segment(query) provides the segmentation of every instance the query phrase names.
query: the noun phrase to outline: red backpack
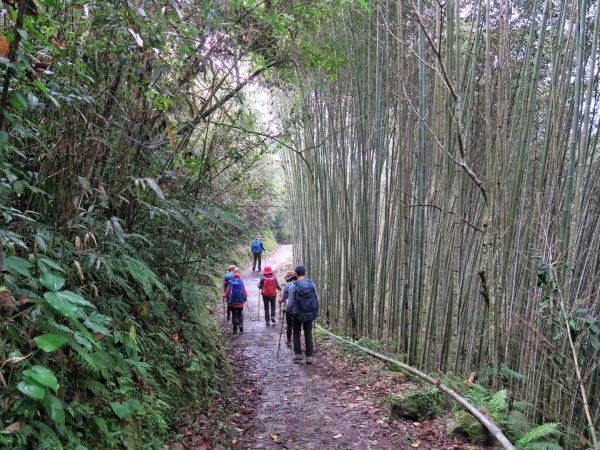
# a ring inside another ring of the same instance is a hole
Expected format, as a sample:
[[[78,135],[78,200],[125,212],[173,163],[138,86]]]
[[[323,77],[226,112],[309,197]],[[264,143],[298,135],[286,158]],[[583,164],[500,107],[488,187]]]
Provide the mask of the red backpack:
[[[273,277],[265,277],[262,290],[262,295],[265,297],[274,297],[277,295],[275,278]]]

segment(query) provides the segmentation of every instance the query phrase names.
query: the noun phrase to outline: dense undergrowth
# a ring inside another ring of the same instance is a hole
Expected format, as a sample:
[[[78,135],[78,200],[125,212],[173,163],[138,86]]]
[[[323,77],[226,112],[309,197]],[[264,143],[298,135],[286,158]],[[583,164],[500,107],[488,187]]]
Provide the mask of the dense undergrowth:
[[[36,251],[28,252],[24,247],[26,241],[4,253],[4,275],[1,295],[3,314],[0,354],[2,364],[1,417],[4,429],[0,433],[0,443],[9,448],[141,448],[158,448],[169,435],[169,428],[190,410],[202,411],[211,399],[227,387],[229,371],[221,335],[206,307],[218,297],[218,286],[203,284],[192,278],[167,282],[140,257],[133,245],[113,245],[103,242],[86,253],[55,237],[62,245],[59,255],[48,246],[27,245]],[[27,239],[23,236],[11,235],[13,239]],[[98,249],[103,244],[107,245],[107,252]]]
[[[0,447],[52,449],[163,448],[178,421],[189,411],[201,412],[215,396],[222,395],[230,377],[222,336],[209,313],[209,305],[219,299],[220,279],[229,263],[241,265],[248,259],[250,237],[259,230],[273,243],[269,229],[275,220],[285,224],[280,184],[271,156],[273,143],[255,111],[245,106],[241,88],[282,58],[274,41],[261,42],[264,33],[274,33],[274,16],[235,1],[227,9],[208,2],[94,2],[71,0],[10,1],[0,27],[0,113]],[[257,33],[239,35],[252,24]]]
[[[489,387],[489,380],[492,375],[489,367],[485,367],[471,373],[467,380],[450,373],[440,377],[440,373],[429,374],[452,389],[493,420],[516,447],[521,450],[555,450],[577,448],[582,445],[574,436],[566,434],[559,423],[550,423],[537,424],[528,419],[533,405],[515,398],[514,393],[507,389],[496,390]],[[464,410],[462,406],[434,386],[424,384],[421,379],[409,373],[402,373],[413,385],[408,391],[418,393],[428,400],[435,416],[447,419],[455,412]],[[375,359],[370,355],[346,343],[333,340],[327,344],[342,356],[344,360],[354,366],[368,366],[376,376],[387,376],[386,373],[403,372],[397,365]],[[355,342],[360,346],[379,353],[385,354],[383,342],[366,338],[361,338]],[[499,373],[505,381],[511,379],[522,379],[522,375],[505,367]],[[327,334],[317,330],[316,337],[321,340],[329,339]],[[476,423],[476,418],[469,419]],[[484,434],[483,427],[479,434]],[[463,436],[468,441],[470,436]],[[494,443],[492,438],[489,443]]]

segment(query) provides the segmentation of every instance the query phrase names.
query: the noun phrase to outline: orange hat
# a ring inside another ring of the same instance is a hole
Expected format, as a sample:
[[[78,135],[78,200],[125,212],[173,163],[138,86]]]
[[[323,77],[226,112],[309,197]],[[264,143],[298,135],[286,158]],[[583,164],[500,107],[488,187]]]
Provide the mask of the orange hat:
[[[293,271],[288,271],[284,277],[286,281],[290,281],[295,278],[297,278],[297,276],[295,272]]]
[[[263,271],[263,275],[273,274],[273,272],[270,266],[266,266]]]

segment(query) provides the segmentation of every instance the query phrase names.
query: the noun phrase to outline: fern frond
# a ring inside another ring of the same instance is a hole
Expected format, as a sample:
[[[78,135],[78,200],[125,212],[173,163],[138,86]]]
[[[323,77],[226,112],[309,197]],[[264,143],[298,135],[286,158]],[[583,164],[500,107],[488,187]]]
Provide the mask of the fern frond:
[[[102,359],[97,357],[95,353],[89,352],[79,345],[80,344],[71,343],[71,347],[76,351],[74,354],[76,360],[86,369],[91,372],[98,373],[105,368],[105,364],[103,363]]]
[[[525,381],[526,377],[522,374],[510,368],[505,364],[501,363],[499,371],[496,366],[489,365],[484,367],[478,371],[478,379],[481,384],[488,384],[492,377],[498,374],[506,381],[511,380],[521,381]]]
[[[79,388],[84,389],[96,395],[101,396],[109,396],[109,391],[104,384],[95,379],[86,378],[80,377],[76,382],[76,386]]]
[[[517,446],[521,446],[525,444],[529,444],[542,438],[557,432],[558,430],[559,423],[545,423],[533,429],[524,436],[517,442]]]
[[[34,426],[37,430],[37,435],[39,442],[39,448],[43,448],[57,450],[62,450],[63,448],[62,444],[60,439],[53,429],[48,426],[40,421],[35,421]]]
[[[136,258],[127,255],[123,255],[122,260],[121,273],[129,275],[133,280],[141,286],[146,296],[150,298],[152,297],[153,287],[157,288],[165,295],[170,296],[170,293],[165,285],[160,280],[154,271],[147,266],[144,262]]]
[[[508,411],[508,391],[505,389],[503,389],[494,394],[489,400],[489,404],[490,412],[495,413],[499,413]]]
[[[504,380],[526,381],[527,378],[522,374],[510,368],[504,364],[500,364],[500,374]]]

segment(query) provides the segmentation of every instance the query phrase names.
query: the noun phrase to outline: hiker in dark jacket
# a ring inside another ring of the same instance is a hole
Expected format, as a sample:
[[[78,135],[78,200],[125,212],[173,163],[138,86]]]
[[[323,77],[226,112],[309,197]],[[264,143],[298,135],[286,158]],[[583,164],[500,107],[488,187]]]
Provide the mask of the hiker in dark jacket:
[[[234,277],[235,272],[238,270],[237,266],[236,266],[232,264],[228,268],[228,272],[224,275],[223,280],[223,291],[225,292],[230,282]],[[227,304],[227,309],[226,320],[229,321],[231,313],[231,309],[227,300],[226,299],[222,300]]]
[[[266,326],[270,325],[269,318],[270,316],[270,320],[274,325],[276,322],[276,301],[277,291],[282,291],[278,281],[272,271],[271,267],[267,266],[264,270],[263,275],[260,279],[258,287],[260,289],[263,300]]]
[[[240,333],[243,333],[243,309],[248,297],[248,293],[239,274],[235,273],[234,278],[230,281],[229,285],[222,296],[224,299],[228,299],[229,306],[231,309],[233,329],[233,335],[237,334],[238,326]]]
[[[300,363],[303,359],[300,336],[303,328],[304,331],[306,364],[311,364],[314,362],[313,355],[313,340],[312,335],[313,321],[317,318],[319,306],[318,297],[314,283],[305,277],[306,272],[304,266],[300,265],[295,268],[295,272],[297,276],[297,281],[289,288],[288,293],[287,310],[293,315],[293,341],[294,353],[293,362]]]
[[[288,271],[284,277],[287,283],[283,289],[282,294],[280,301],[283,305],[283,308],[285,312],[286,326],[286,346],[291,349],[292,343],[293,317],[287,306],[289,295],[289,290],[294,283],[297,279],[296,273],[292,271]]]
[[[251,242],[251,249],[253,256],[253,267],[252,271],[255,271],[257,262],[258,262],[258,271],[261,272],[261,257],[262,253],[265,249],[260,234],[257,234],[255,239]]]

